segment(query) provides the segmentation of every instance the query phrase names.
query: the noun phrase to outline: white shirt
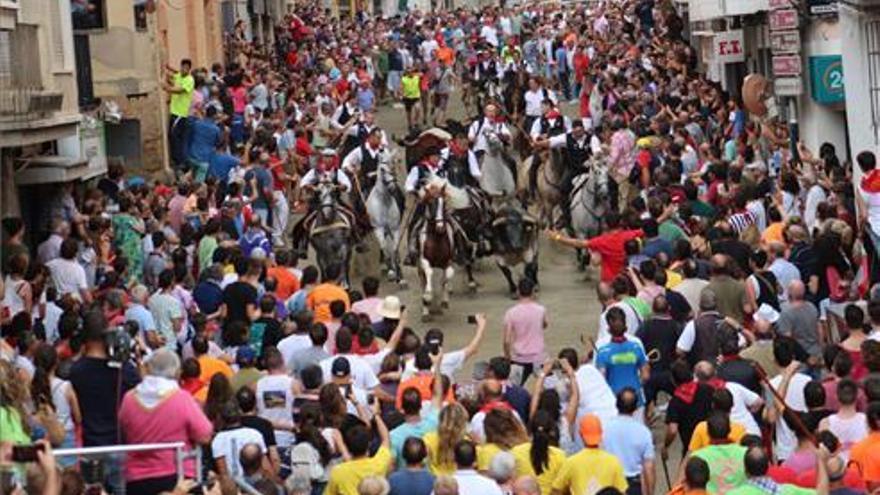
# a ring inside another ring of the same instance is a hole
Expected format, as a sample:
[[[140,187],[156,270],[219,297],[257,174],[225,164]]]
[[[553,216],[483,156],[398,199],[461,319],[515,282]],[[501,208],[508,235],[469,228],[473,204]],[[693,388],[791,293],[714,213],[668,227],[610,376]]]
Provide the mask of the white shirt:
[[[436,40],[432,38],[428,38],[421,43],[420,48],[422,58],[425,62],[429,62],[433,60],[434,56],[434,52],[440,47]]]
[[[787,302],[787,292],[789,284],[793,281],[797,280],[801,280],[801,275],[798,268],[794,264],[783,258],[777,258],[768,266],[769,271],[773,273],[777,280],[778,285],[781,286],[781,291],[779,295],[780,302]]]
[[[224,458],[229,475],[233,478],[237,478],[243,476],[244,472],[239,460],[241,449],[248,444],[252,443],[258,445],[264,455],[267,450],[262,435],[256,429],[245,427],[239,427],[234,429],[221,431],[215,436],[211,444],[211,449],[215,459]]]
[[[542,118],[537,118],[533,123],[530,132],[530,136],[535,139],[539,138],[540,136],[544,134],[542,131]],[[571,130],[571,122],[569,118],[563,116],[563,125],[566,133]],[[557,119],[548,119],[548,129],[553,128],[556,124]]]
[[[545,99],[549,99],[556,104],[557,102],[555,95],[548,89],[540,88],[534,91],[530,90],[526,91],[524,95],[525,107],[525,116],[539,118],[543,112],[542,104]]]
[[[367,144],[363,146],[358,146],[346,155],[342,162],[342,169],[349,171],[355,171],[363,162],[364,158],[362,150],[365,149],[372,159],[379,160],[380,155],[384,154],[384,148],[374,149]]]
[[[796,373],[791,379],[784,399],[789,408],[794,411],[801,412],[807,412],[804,394],[804,390],[806,386],[811,380],[809,376],[801,373]],[[776,456],[781,461],[786,459],[795,451],[797,444],[797,440],[795,434],[784,419],[780,416],[776,424],[776,434],[775,438],[776,446]],[[782,375],[777,375],[770,380],[771,386],[778,390],[781,384],[783,379]],[[768,404],[774,397],[767,397]]]
[[[308,334],[302,333],[304,334],[293,334],[286,337],[279,341],[277,345],[277,349],[283,355],[285,366],[290,371],[290,366],[293,355],[300,350],[309,348],[313,345]]]
[[[55,258],[45,264],[50,271],[53,284],[57,291],[59,299],[65,295],[72,294],[78,301],[80,298],[80,291],[87,290],[88,288],[85,270],[80,264],[75,261],[62,258]]]
[[[488,151],[489,147],[486,135],[492,132],[496,132],[500,137],[511,138],[511,133],[505,123],[489,122],[485,118],[473,122],[469,128],[468,137],[473,144],[472,148],[474,152],[484,151]],[[480,126],[481,121],[484,124]]]
[[[590,150],[594,155],[599,153],[602,151],[601,146],[602,144],[600,140],[597,136],[586,133],[580,140],[575,140],[579,147],[585,147],[589,138],[589,146]],[[569,132],[550,137],[548,141],[550,148],[553,149],[563,148],[567,146],[567,138],[570,134],[570,130]]]
[[[463,349],[446,353],[444,353],[441,363],[441,373],[449,377],[450,379],[453,378],[455,373],[462,368],[466,360],[466,355]],[[408,359],[405,363],[404,369],[401,381],[402,382],[413,376],[417,371],[415,367],[414,359]]]
[[[340,358],[345,358],[349,363],[351,372],[351,376],[354,386],[366,390],[370,390],[379,385],[379,381],[371,365],[360,356],[349,354],[340,354],[324,359],[319,363],[323,373],[324,382],[327,383],[331,381],[332,377],[332,364],[335,359]]]
[[[497,32],[497,30],[494,26],[488,25],[484,25],[481,29],[480,33],[480,37],[486,40],[486,42],[493,46],[493,47],[497,47],[499,43]]]
[[[606,317],[608,310],[615,307],[620,308],[625,314],[627,327],[626,336],[635,336],[641,322],[640,318],[634,309],[629,304],[624,301],[620,301],[611,305],[604,311],[600,314],[597,337],[597,341],[610,342],[611,338],[608,328]]]
[[[257,414],[261,417],[271,422],[292,425],[293,421],[293,403],[294,395],[292,390],[293,378],[288,375],[267,375],[257,381],[255,390]],[[293,433],[288,430],[275,429],[276,443],[281,447],[286,447],[293,443],[294,437]]]
[[[37,258],[40,263],[46,264],[50,261],[60,257],[60,248],[64,239],[59,234],[53,234],[38,246],[38,251]]]
[[[592,364],[582,364],[575,374],[579,391],[579,401],[577,415],[578,419],[587,414],[594,414],[603,420],[617,416],[616,398],[602,373]]]
[[[872,230],[876,233],[880,234],[880,192],[867,192],[860,184],[858,190],[866,206],[868,222]]]
[[[733,407],[730,413],[730,418],[731,422],[738,423],[743,426],[748,434],[761,435],[759,427],[749,409],[754,406],[761,400],[760,396],[756,394],[747,388],[735,382],[725,382],[725,388],[733,395]]]
[[[458,484],[458,493],[463,495],[467,494],[492,495],[503,495],[502,491],[495,481],[478,473],[472,469],[466,469],[464,470],[457,470],[453,476]]]
[[[340,168],[335,171],[336,178],[335,182],[342,186],[346,192],[350,192],[353,189],[349,178]],[[319,182],[319,174],[315,168],[313,168],[307,172],[301,181],[301,186],[313,185]]]
[[[822,202],[826,201],[827,197],[824,189],[820,185],[816,184],[807,191],[804,209],[804,221],[808,231],[812,231],[813,228],[816,227],[818,205]]]
[[[469,149],[467,152],[468,158],[468,167],[470,175],[475,179],[481,178],[481,171],[475,153]],[[445,169],[446,163],[449,159],[451,151],[449,147],[441,149],[440,155],[441,159],[440,166],[441,169]]]

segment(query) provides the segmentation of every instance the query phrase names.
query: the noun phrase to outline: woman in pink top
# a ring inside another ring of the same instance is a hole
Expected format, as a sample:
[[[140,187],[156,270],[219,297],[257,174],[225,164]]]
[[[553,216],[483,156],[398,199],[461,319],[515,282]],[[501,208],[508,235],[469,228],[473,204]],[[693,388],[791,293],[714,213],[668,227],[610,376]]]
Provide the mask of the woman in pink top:
[[[180,369],[180,360],[174,352],[161,350],[152,355],[148,365],[148,374],[138,386],[126,394],[119,410],[119,421],[120,431],[126,444],[138,444],[184,442],[188,451],[195,446],[209,443],[213,432],[212,425],[191,395],[178,387],[177,379]],[[161,450],[129,453],[125,467],[126,491],[129,495],[152,494],[173,490],[178,481],[175,450]],[[187,461],[184,465],[185,477],[193,477],[195,473],[194,461]]]

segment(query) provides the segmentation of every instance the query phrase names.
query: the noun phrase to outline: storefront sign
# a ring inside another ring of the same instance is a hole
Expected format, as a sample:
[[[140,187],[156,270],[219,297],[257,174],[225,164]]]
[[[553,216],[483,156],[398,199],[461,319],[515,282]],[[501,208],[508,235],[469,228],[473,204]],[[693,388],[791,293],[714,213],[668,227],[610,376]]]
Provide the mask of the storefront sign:
[[[774,55],[772,58],[772,66],[774,77],[787,76],[799,76],[802,72],[802,67],[800,55]]]
[[[771,51],[775,53],[796,53],[800,52],[801,46],[801,41],[799,31],[795,30],[788,31],[779,31],[770,33],[770,41]]]
[[[845,100],[845,91],[843,74],[842,57],[839,55],[829,55],[825,56],[813,56],[809,58],[809,63],[812,98],[818,103],[823,104],[829,104],[840,103]]]
[[[800,96],[803,92],[803,86],[802,79],[797,77],[779,77],[774,80],[774,92],[776,96]]]
[[[743,30],[730,30],[716,33],[713,39],[713,49],[714,57],[716,61],[723,64],[744,62],[745,58],[743,44]]]
[[[783,9],[792,7],[792,0],[769,0],[769,9],[774,10]]]
[[[789,8],[787,9],[783,9],[771,11],[768,15],[769,25],[771,31],[791,30],[797,28],[799,24],[798,11],[794,9]]]
[[[808,7],[810,15],[824,15],[837,13],[838,9],[838,0],[807,0]]]

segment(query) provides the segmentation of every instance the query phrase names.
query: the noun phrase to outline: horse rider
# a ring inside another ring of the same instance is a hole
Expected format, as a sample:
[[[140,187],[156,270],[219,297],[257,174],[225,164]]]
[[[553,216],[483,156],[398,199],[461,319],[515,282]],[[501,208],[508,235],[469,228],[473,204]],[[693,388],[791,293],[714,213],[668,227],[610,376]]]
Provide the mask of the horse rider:
[[[571,129],[571,121],[561,113],[552,99],[547,98],[542,101],[542,113],[540,118],[534,120],[529,131],[532,142],[565,134]],[[542,160],[540,155],[536,149],[528,172],[529,182],[529,191],[532,196],[537,195],[537,174]]]
[[[484,106],[483,116],[472,123],[468,130],[468,139],[477,158],[478,162],[482,165],[483,157],[489,149],[489,137],[493,135],[499,139],[505,148],[512,142],[512,135],[506,123],[506,119],[500,115],[498,107],[493,103],[489,103]],[[507,154],[506,150],[502,150],[502,156],[505,162],[510,169],[515,181],[517,175],[517,170],[515,161]]]
[[[463,129],[458,129],[454,132],[453,139],[449,141],[448,145],[440,151],[440,170],[453,186],[460,188],[468,188],[479,189],[479,181],[481,177],[480,165],[475,152],[470,149],[467,132]],[[457,169],[450,166],[450,161],[456,161],[467,165],[466,169],[467,173],[463,173],[465,168]]]
[[[408,194],[413,194],[416,198],[415,209],[409,220],[407,227],[407,253],[404,264],[411,266],[415,265],[417,254],[417,236],[419,228],[422,222],[425,208],[426,186],[434,177],[444,177],[444,173],[441,167],[441,151],[439,147],[432,147],[427,150],[421,160],[411,168],[405,182],[404,191]]]
[[[498,86],[503,77],[503,66],[493,51],[485,49],[478,53],[478,62],[474,67],[472,73],[472,79],[476,85],[478,91],[486,94],[487,97],[492,97],[488,93],[488,87],[491,82]]]
[[[386,142],[384,142],[384,132],[374,125],[368,132],[363,142],[348,153],[342,161],[342,169],[358,178],[359,184],[359,191],[365,200],[376,181],[381,155],[386,152]]]
[[[601,152],[601,143],[597,137],[586,130],[582,119],[577,119],[572,122],[570,131],[565,133],[541,139],[535,142],[535,149],[541,149],[562,150],[565,167],[560,185],[562,217],[563,227],[570,225],[571,219],[570,203],[569,198],[573,189],[573,179],[589,170],[587,163],[593,155]]]
[[[301,190],[313,190],[318,183],[329,183],[334,184],[342,191],[349,194],[352,190],[352,185],[348,177],[339,167],[339,161],[334,148],[324,148],[316,165],[303,176],[300,182]],[[292,233],[293,245],[303,259],[307,254],[307,249],[310,231],[319,207],[317,195],[313,194],[309,202],[309,211],[293,228]],[[354,212],[338,197],[340,212],[344,215],[351,226],[353,233],[357,232]]]
[[[380,143],[382,147],[388,147],[388,142],[385,132],[378,128],[375,122],[375,114],[371,111],[366,111],[357,115],[357,120],[350,126],[345,131],[342,156],[346,158],[350,155],[351,151],[356,149],[364,144],[375,130],[378,130],[381,138]]]
[[[557,100],[553,92],[549,89],[545,87],[540,76],[534,75],[528,79],[528,90],[524,93],[525,109],[525,117],[524,128],[531,131],[534,122],[540,120],[544,113],[544,100],[550,100],[555,104]]]

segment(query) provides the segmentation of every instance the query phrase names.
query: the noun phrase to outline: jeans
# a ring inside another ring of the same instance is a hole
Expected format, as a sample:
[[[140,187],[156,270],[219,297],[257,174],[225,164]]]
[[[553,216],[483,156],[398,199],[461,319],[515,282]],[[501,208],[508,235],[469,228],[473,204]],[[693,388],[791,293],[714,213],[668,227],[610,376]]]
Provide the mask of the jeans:
[[[283,245],[283,237],[286,230],[289,219],[289,203],[283,191],[276,190],[273,194],[274,200],[272,208],[272,225],[273,241],[275,246]]]
[[[187,144],[188,118],[171,115],[169,123],[169,142],[171,162],[174,168],[179,169],[185,168],[187,164],[187,158],[186,154]]]
[[[567,100],[571,100],[571,95],[570,78],[568,72],[561,72],[556,74],[560,82],[564,97]]]
[[[627,477],[628,486],[626,491],[626,495],[642,495],[641,476],[634,476],[632,477]]]

